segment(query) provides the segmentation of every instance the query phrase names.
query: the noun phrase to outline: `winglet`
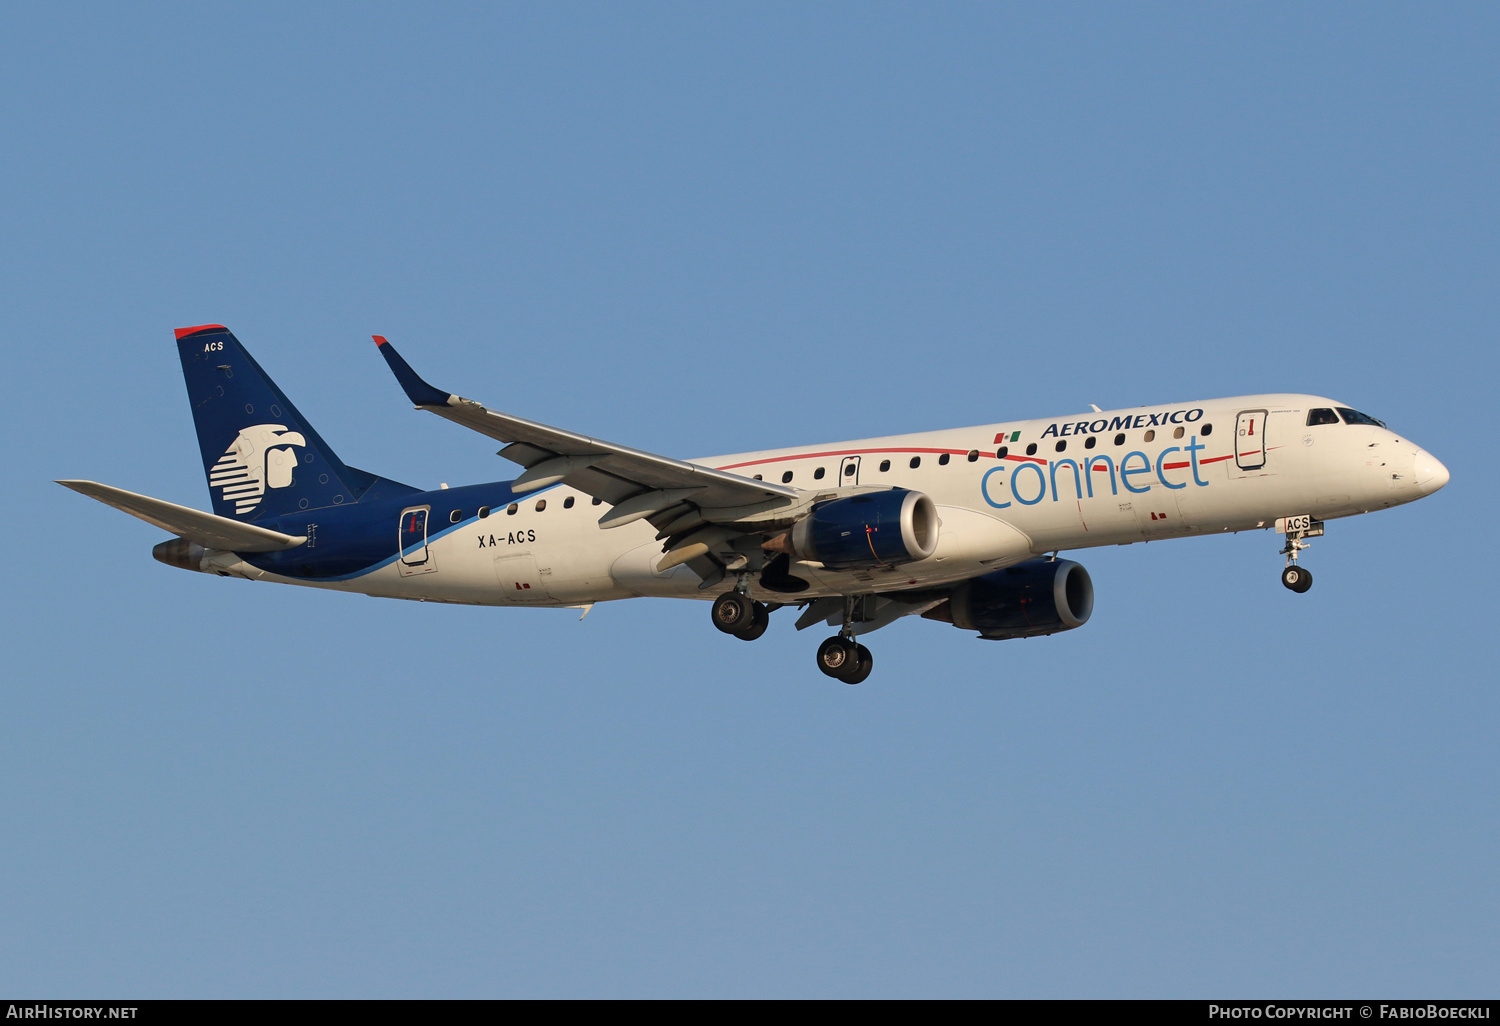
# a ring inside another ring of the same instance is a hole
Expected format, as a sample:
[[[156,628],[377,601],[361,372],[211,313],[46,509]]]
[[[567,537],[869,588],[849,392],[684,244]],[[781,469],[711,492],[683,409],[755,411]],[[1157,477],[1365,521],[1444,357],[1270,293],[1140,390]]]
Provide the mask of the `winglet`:
[[[429,384],[418,375],[383,336],[373,335],[373,339],[404,391],[415,406],[447,406],[452,395]]]

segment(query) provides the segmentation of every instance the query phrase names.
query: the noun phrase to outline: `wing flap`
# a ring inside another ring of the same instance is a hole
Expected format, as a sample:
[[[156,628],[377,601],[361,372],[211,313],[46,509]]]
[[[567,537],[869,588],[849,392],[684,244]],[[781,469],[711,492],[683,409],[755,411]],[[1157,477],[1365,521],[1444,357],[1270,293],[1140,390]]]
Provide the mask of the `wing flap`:
[[[294,548],[307,542],[306,536],[293,536],[95,482],[83,480],[59,480],[59,484],[127,513],[155,526],[207,548],[237,552],[271,552]]]

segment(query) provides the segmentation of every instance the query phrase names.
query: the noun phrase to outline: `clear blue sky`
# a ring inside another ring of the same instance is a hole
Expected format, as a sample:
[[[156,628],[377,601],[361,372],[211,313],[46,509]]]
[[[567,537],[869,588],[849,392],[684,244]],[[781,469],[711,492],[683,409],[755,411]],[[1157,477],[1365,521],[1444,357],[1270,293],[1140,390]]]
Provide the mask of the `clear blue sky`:
[[[1334,996],[1494,996],[1500,981],[1495,432],[1500,10],[1462,4],[21,5],[0,8],[0,364],[12,414],[2,464],[10,515],[0,726],[0,993],[257,996]],[[1303,597],[1278,585],[1278,538],[1262,534],[1086,551],[1099,602],[1086,628],[1048,639],[997,644],[924,620],[874,634],[876,676],[857,689],[823,679],[785,612],[754,646],[717,634],[702,604],[638,601],[576,612],[447,608],[220,580],[153,563],[157,531],[50,483],[83,476],[197,506],[208,505],[171,330],[203,321],[228,323],[347,461],[420,486],[504,478],[512,470],[482,438],[409,409],[367,337],[383,332],[436,383],[527,416],[679,457],[1275,389],[1327,393],[1385,419],[1448,463],[1453,483],[1423,503],[1332,525],[1307,556],[1318,585]]]

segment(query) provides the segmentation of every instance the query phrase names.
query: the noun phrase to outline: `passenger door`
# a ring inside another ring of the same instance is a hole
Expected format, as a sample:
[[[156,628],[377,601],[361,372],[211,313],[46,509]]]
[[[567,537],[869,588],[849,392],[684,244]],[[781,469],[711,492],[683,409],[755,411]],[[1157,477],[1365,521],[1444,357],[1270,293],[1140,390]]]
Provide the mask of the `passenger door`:
[[[1268,411],[1262,410],[1243,411],[1238,414],[1236,423],[1235,462],[1238,469],[1246,471],[1263,469],[1267,461],[1265,435],[1265,424]]]
[[[397,564],[403,577],[432,572],[436,569],[427,541],[427,528],[430,506],[409,507],[402,511],[398,525],[398,557]]]

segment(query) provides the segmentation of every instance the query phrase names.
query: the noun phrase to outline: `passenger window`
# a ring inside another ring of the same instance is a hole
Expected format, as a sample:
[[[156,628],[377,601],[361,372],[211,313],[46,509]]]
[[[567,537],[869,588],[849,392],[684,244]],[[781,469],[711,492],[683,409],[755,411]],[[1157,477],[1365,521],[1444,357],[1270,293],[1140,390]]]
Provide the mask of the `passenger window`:
[[[1324,408],[1317,408],[1309,411],[1306,422],[1307,426],[1326,425],[1336,425],[1340,423],[1339,417],[1332,409]]]
[[[1144,434],[1144,442],[1148,443],[1154,441],[1155,433],[1153,429],[1148,429]]]
[[[950,460],[950,454],[945,452],[940,455],[938,461],[940,466],[945,466],[949,464]]]
[[[790,483],[793,478],[793,471],[785,471],[781,477],[782,483]]]
[[[821,480],[825,475],[825,468],[819,466],[814,472],[814,480]]]
[[[1055,452],[1062,452],[1066,450],[1067,444],[1065,440],[1059,440],[1055,446]]]
[[[573,507],[575,502],[575,497],[571,496],[567,496],[564,501],[563,506],[565,509],[569,509]]]
[[[915,469],[919,468],[922,459],[918,456],[915,456],[910,459],[909,465],[910,469]]]
[[[980,454],[976,449],[968,453],[967,460],[972,463],[978,461]]]
[[[1184,435],[1185,429],[1181,426],[1179,426],[1174,429],[1173,436],[1174,439],[1181,439]]]
[[[1124,433],[1120,433],[1115,436],[1114,441],[1114,446],[1121,446],[1126,442],[1126,437]]]
[[[851,463],[844,468],[844,476],[853,476],[857,469],[856,464]]]
[[[491,508],[487,506],[481,506],[478,511],[478,517],[481,519],[487,518],[490,514]]]
[[[592,505],[596,506],[602,504],[602,499],[598,497],[592,497]]]
[[[1026,455],[1034,455],[1037,450],[1037,443],[1028,443],[1026,450]]]
[[[753,480],[763,480],[763,474],[755,474]]]
[[[515,515],[518,510],[518,504],[512,502],[507,508],[507,515]]]
[[[889,471],[891,464],[889,460],[882,460],[879,466],[879,472],[885,472]]]
[[[1201,432],[1204,437],[1211,435],[1213,427],[1212,423],[1206,423],[1201,427]]]
[[[1008,446],[1002,446],[997,450],[996,457],[998,459],[1005,459],[1008,455]]]
[[[1385,423],[1377,419],[1348,408],[1338,408],[1338,412],[1343,416],[1345,422],[1352,425],[1365,425],[1369,426],[1386,427]]]
[[[1085,449],[1092,449],[1097,445],[1097,440],[1095,436],[1088,436],[1084,443]]]
[[[450,514],[450,523],[458,524],[463,518],[462,510],[453,510]]]
[[[535,508],[536,512],[541,512],[545,510],[547,502],[544,498],[537,501]]]

